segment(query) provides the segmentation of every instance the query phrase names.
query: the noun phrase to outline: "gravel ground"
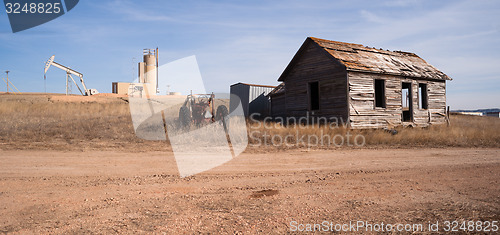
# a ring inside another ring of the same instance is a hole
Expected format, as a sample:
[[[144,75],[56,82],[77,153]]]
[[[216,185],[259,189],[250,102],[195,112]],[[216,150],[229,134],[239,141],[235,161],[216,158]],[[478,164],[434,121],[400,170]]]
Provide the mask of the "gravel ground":
[[[449,220],[466,221],[473,220],[491,221],[500,219],[500,149],[444,149],[373,149],[326,151],[292,151],[273,153],[245,153],[224,165],[188,178],[179,178],[173,154],[162,152],[145,152],[133,153],[106,151],[0,151],[0,232],[33,233],[207,233],[286,233],[298,229],[307,229],[307,225],[327,221],[335,224],[362,221],[373,223],[410,224],[424,224],[426,230],[429,223],[441,222],[439,229],[444,229],[443,222]]]

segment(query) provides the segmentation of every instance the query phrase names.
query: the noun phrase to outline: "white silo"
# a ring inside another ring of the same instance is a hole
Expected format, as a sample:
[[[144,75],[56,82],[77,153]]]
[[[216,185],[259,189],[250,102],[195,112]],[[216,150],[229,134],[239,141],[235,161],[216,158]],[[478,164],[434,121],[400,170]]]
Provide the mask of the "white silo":
[[[145,95],[157,95],[157,78],[158,56],[158,48],[156,49],[143,49],[143,62],[139,62],[139,82],[144,84],[144,89],[147,89],[147,93]]]

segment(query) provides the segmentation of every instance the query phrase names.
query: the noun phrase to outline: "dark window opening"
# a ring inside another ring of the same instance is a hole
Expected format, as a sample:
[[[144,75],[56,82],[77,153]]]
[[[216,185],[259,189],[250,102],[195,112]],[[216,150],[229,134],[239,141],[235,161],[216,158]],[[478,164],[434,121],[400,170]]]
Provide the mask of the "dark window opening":
[[[386,104],[385,87],[385,80],[375,79],[375,107],[377,107],[386,108]]]
[[[319,110],[319,102],[320,104],[319,97],[319,82],[313,82],[309,83],[309,95],[310,109],[313,110]]]
[[[428,99],[427,88],[427,84],[420,83],[419,86],[419,109],[428,109]]]

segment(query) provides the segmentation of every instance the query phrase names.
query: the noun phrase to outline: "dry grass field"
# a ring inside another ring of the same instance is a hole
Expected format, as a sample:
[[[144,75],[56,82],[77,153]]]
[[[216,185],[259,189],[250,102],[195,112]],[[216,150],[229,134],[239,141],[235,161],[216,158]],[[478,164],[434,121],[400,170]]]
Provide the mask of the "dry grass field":
[[[0,95],[0,149],[39,149],[62,150],[86,150],[149,151],[163,151],[169,149],[168,143],[161,141],[147,141],[136,137],[133,130],[129,107],[126,98],[112,97],[86,97],[74,96],[65,99],[65,95],[42,95],[38,94],[24,95]],[[344,128],[333,128],[315,126],[302,129],[298,127],[274,128],[255,128],[255,124],[248,126],[249,131],[259,131],[254,137],[262,140],[264,134],[285,136],[289,134],[294,135],[298,129],[302,135],[315,135],[319,136],[327,134],[333,136],[338,134],[345,136],[348,131],[352,139],[360,134],[365,137],[366,143],[365,147],[494,147],[500,147],[500,119],[491,117],[459,116],[451,115],[451,126],[441,125],[424,128],[398,128],[398,134],[394,135],[384,130],[348,130]],[[255,150],[278,151],[293,148],[301,148],[305,146],[273,146],[272,141],[266,141],[267,145],[251,148],[256,143],[255,138],[250,138],[249,151]],[[311,148],[338,148],[338,146],[318,145]],[[339,147],[352,147],[345,144]]]
[[[228,163],[194,176],[180,179],[171,148],[167,142],[141,140],[135,136],[126,98],[107,96],[88,98],[70,97],[54,94],[34,94],[10,95],[0,94],[0,215],[0,233],[41,234],[165,233],[280,234],[293,232],[294,224],[312,224],[324,222],[343,223],[366,221],[371,223],[418,224],[440,223],[439,232],[444,232],[444,221],[500,221],[500,120],[486,117],[451,116],[451,126],[442,125],[425,128],[400,128],[395,136],[385,130],[353,130],[312,127],[302,131],[308,135],[316,135],[320,133],[362,135],[367,139],[364,147],[348,146],[253,146],[257,141],[253,139],[245,152]],[[270,133],[284,136],[296,132],[295,127],[265,129]],[[426,229],[415,233],[430,233]],[[250,126],[250,130],[264,130]],[[255,136],[261,141],[267,137]],[[460,233],[476,233],[461,230]]]
[[[0,95],[0,136],[3,149],[29,149],[74,150],[97,149],[119,149],[125,147],[135,148],[138,143],[143,142],[135,136],[130,116],[128,103],[123,98],[107,97],[101,97],[95,100],[87,101],[80,97],[75,97],[85,101],[70,99],[66,103],[63,95],[51,95],[30,94],[26,95]]]
[[[339,135],[344,137],[349,136],[351,143],[355,143],[355,135],[362,135],[366,141],[364,147],[388,147],[392,148],[399,147],[405,148],[412,147],[429,147],[433,148],[440,147],[500,147],[500,119],[492,117],[484,117],[460,115],[451,115],[450,118],[451,125],[436,125],[424,128],[409,128],[400,127],[396,128],[397,134],[393,135],[390,131],[380,129],[352,130],[342,127],[331,127],[331,125],[311,126],[307,126],[303,127],[295,126],[284,127],[280,125],[270,124],[265,126],[261,123],[257,123],[248,126],[250,131],[257,131],[256,138],[250,138],[251,143],[265,143],[262,141],[254,141],[265,138],[263,134],[269,134],[267,144],[272,145],[271,136],[275,135],[280,136],[291,136],[290,142],[294,143],[297,130],[301,135],[310,136],[332,136]],[[343,145],[325,144],[316,146],[312,143],[310,148],[320,148],[325,149],[343,147],[352,147],[344,143]],[[290,148],[295,148],[301,146],[291,146]],[[324,142],[328,142],[326,138]]]

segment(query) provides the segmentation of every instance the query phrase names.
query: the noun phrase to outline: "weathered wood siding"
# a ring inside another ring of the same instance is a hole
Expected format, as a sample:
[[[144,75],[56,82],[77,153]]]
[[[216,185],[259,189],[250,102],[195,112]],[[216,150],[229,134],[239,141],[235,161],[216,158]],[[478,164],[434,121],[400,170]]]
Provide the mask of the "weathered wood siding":
[[[309,116],[314,117],[333,117],[342,118],[346,121],[348,116],[347,101],[347,73],[344,66],[332,58],[320,47],[312,42],[306,46],[290,71],[283,79],[286,88],[285,97],[285,108],[286,116],[291,117],[305,117],[309,111]],[[319,82],[319,109],[313,112],[309,110],[308,82]]]
[[[286,116],[285,94],[280,94],[282,95],[271,96],[271,115],[274,117],[281,117],[285,118]]]
[[[415,101],[414,116],[414,121],[417,126],[426,126],[430,124],[441,124],[446,122],[445,116],[446,114],[446,85],[445,81],[434,81],[416,80],[412,87],[416,95],[414,97]],[[427,84],[428,102],[428,109],[418,109],[418,83],[423,83]]]
[[[426,126],[430,123],[435,124],[446,122],[444,116],[446,106],[445,85],[445,81],[437,81],[419,80],[389,75],[367,73],[355,72],[348,72],[349,82],[349,120],[352,128],[377,128],[392,127],[405,124],[413,124],[417,126]],[[402,122],[402,82],[413,84],[412,86],[413,122],[405,123]],[[381,79],[385,80],[386,108],[375,107],[375,90],[374,85],[375,79]],[[428,102],[428,109],[419,109],[418,83],[423,83],[427,84]]]

